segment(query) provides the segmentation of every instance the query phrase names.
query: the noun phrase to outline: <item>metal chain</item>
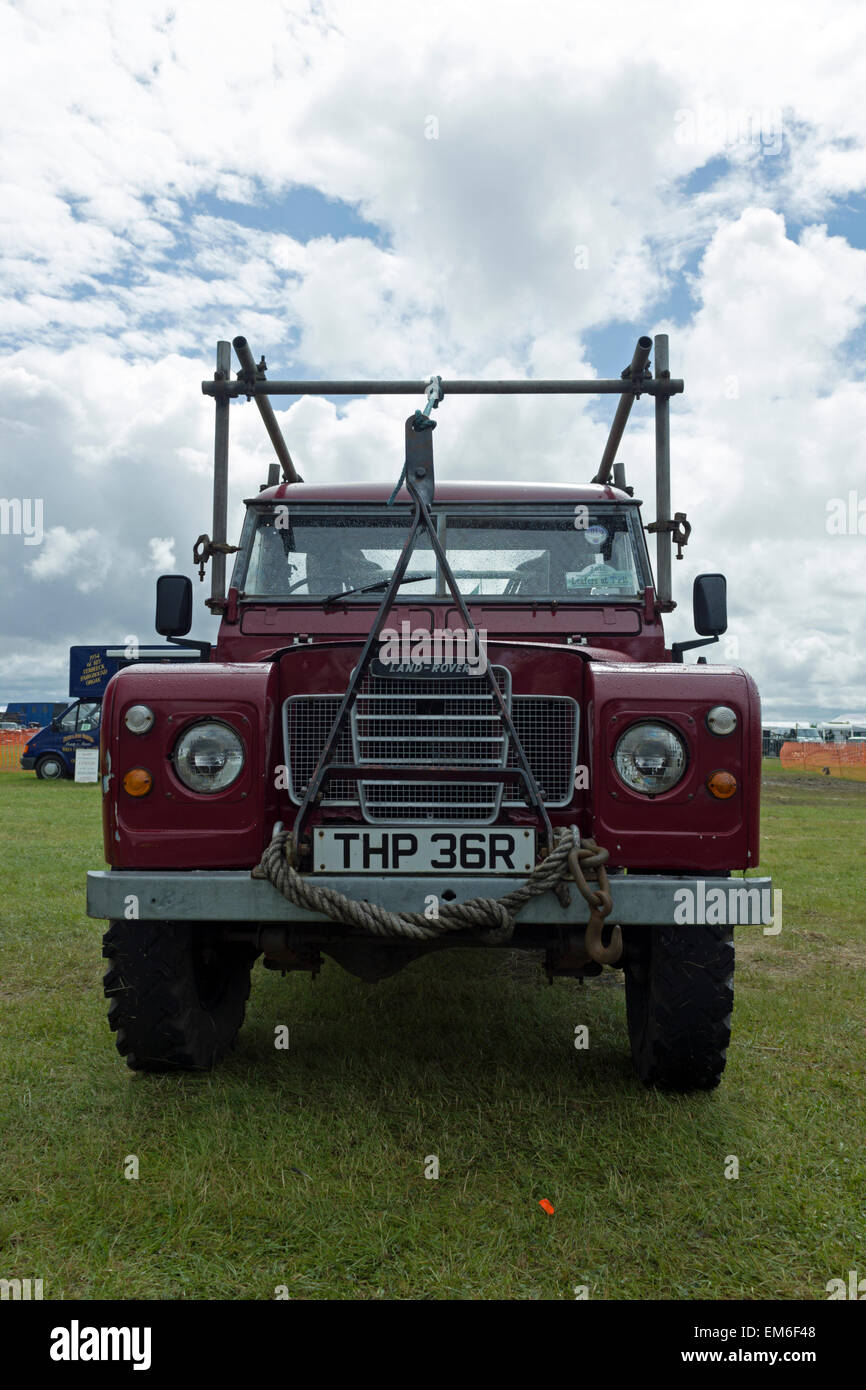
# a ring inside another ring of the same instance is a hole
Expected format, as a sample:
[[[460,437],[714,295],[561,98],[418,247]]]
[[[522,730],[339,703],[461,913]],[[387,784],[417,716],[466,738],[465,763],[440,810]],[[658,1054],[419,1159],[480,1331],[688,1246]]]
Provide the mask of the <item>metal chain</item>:
[[[606,866],[610,852],[591,839],[581,841],[576,829],[572,827],[574,842],[568,856],[568,866],[575,884],[591,909],[585,935],[585,949],[592,959],[601,964],[612,964],[619,960],[622,954],[622,934],[619,926],[613,926],[609,944],[605,946],[603,940],[604,921],[611,913],[613,906]],[[587,876],[599,885],[597,889],[590,888]]]

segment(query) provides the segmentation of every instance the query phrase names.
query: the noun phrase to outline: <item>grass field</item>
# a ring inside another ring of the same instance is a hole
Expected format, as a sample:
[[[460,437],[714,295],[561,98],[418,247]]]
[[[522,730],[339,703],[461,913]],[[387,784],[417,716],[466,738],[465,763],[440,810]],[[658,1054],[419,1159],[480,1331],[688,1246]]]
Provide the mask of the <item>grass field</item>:
[[[765,764],[763,865],[783,890],[783,932],[775,938],[739,929],[734,1038],[723,1085],[712,1094],[681,1097],[646,1092],[634,1079],[627,1053],[623,987],[615,971],[594,981],[547,984],[537,964],[515,953],[457,952],[434,956],[375,986],[363,985],[327,960],[318,981],[255,970],[250,1010],[237,1052],[213,1076],[134,1076],[115,1052],[101,992],[100,924],[84,914],[84,871],[102,866],[98,787],[36,782],[32,774],[0,773],[0,1136],[0,1277],[43,1278],[45,1298],[269,1298],[284,1284],[292,1298],[572,1299],[579,1284],[595,1299],[826,1298],[825,1283],[855,1267],[866,1277],[866,1188],[862,1137],[866,1120],[866,896],[863,891],[866,784],[787,773],[770,761]],[[289,1051],[273,1047],[278,1024],[290,1028]],[[439,1157],[439,1180],[424,1179],[425,1156]],[[575,1050],[574,1028],[589,1026],[590,1048]],[[128,1155],[139,1158],[139,1180],[123,1176]],[[729,1154],[739,1157],[739,1179],[725,1179]]]

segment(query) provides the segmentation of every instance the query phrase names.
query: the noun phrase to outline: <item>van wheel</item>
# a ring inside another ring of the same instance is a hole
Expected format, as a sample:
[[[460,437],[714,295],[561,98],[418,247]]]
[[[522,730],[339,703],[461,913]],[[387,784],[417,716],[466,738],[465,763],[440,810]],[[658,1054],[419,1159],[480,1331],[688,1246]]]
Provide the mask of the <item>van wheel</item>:
[[[234,1046],[244,1019],[252,964],[258,953],[246,945],[207,940],[207,928],[180,923],[117,920],[111,923],[103,939],[103,955],[111,962],[104,978],[104,992],[110,1003],[108,1014],[110,1028],[116,1032],[116,1047],[131,1069],[156,1072],[176,1070],[208,1071]]]
[[[46,754],[38,760],[35,766],[35,771],[37,778],[48,780],[59,780],[70,777],[64,761],[57,754]]]
[[[645,1085],[677,1091],[708,1090],[717,1087],[723,1074],[730,1037],[733,1000],[734,945],[730,927],[697,925],[685,928],[668,926],[629,932],[625,977],[628,1027],[634,1068]]]

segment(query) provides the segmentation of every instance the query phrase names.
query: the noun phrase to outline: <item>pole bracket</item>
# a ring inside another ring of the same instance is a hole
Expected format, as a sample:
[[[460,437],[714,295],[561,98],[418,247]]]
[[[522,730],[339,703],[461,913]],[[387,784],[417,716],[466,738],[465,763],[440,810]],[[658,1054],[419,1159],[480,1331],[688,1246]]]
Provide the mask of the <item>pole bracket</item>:
[[[643,383],[653,379],[652,372],[648,365],[637,370],[631,362],[620,374],[622,379],[630,382],[635,400],[639,399],[643,390]]]
[[[208,534],[203,532],[196,540],[193,547],[193,563],[198,566],[200,582],[204,580],[204,572],[205,564],[217,553],[227,555],[237,552],[239,547],[219,542],[212,542]]]
[[[688,542],[692,528],[685,512],[676,512],[672,519],[654,521],[647,525],[645,529],[649,533],[670,532],[672,543],[677,545],[677,559],[681,560],[683,548]]]
[[[406,455],[401,473],[387,503],[388,508],[393,505],[400,490],[405,484],[410,466],[416,466],[421,470],[412,474],[417,479],[423,479],[427,472],[427,484],[419,485],[429,507],[433,501],[432,430],[436,429],[436,421],[430,417],[431,410],[437,408],[444,395],[440,376],[430,376],[426,386],[427,403],[423,410],[416,410],[406,423]]]

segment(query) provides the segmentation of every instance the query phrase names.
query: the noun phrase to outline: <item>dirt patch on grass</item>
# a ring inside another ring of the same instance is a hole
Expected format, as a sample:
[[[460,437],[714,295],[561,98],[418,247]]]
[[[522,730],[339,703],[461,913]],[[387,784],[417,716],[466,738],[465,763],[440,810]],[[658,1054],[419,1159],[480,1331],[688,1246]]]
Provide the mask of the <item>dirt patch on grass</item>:
[[[802,794],[807,792],[823,802],[830,801],[856,802],[866,800],[866,782],[859,782],[823,775],[819,773],[781,772],[777,769],[765,770],[762,776],[762,790],[774,804],[795,804],[802,799]]]
[[[820,933],[797,929],[786,929],[785,934],[790,945],[775,948],[764,938],[738,938],[736,945],[737,962],[770,975],[793,978],[801,976],[825,965],[855,970],[866,969],[866,951],[863,947],[834,939]],[[820,951],[809,950],[797,951],[797,945],[806,942],[820,943],[827,948]]]

